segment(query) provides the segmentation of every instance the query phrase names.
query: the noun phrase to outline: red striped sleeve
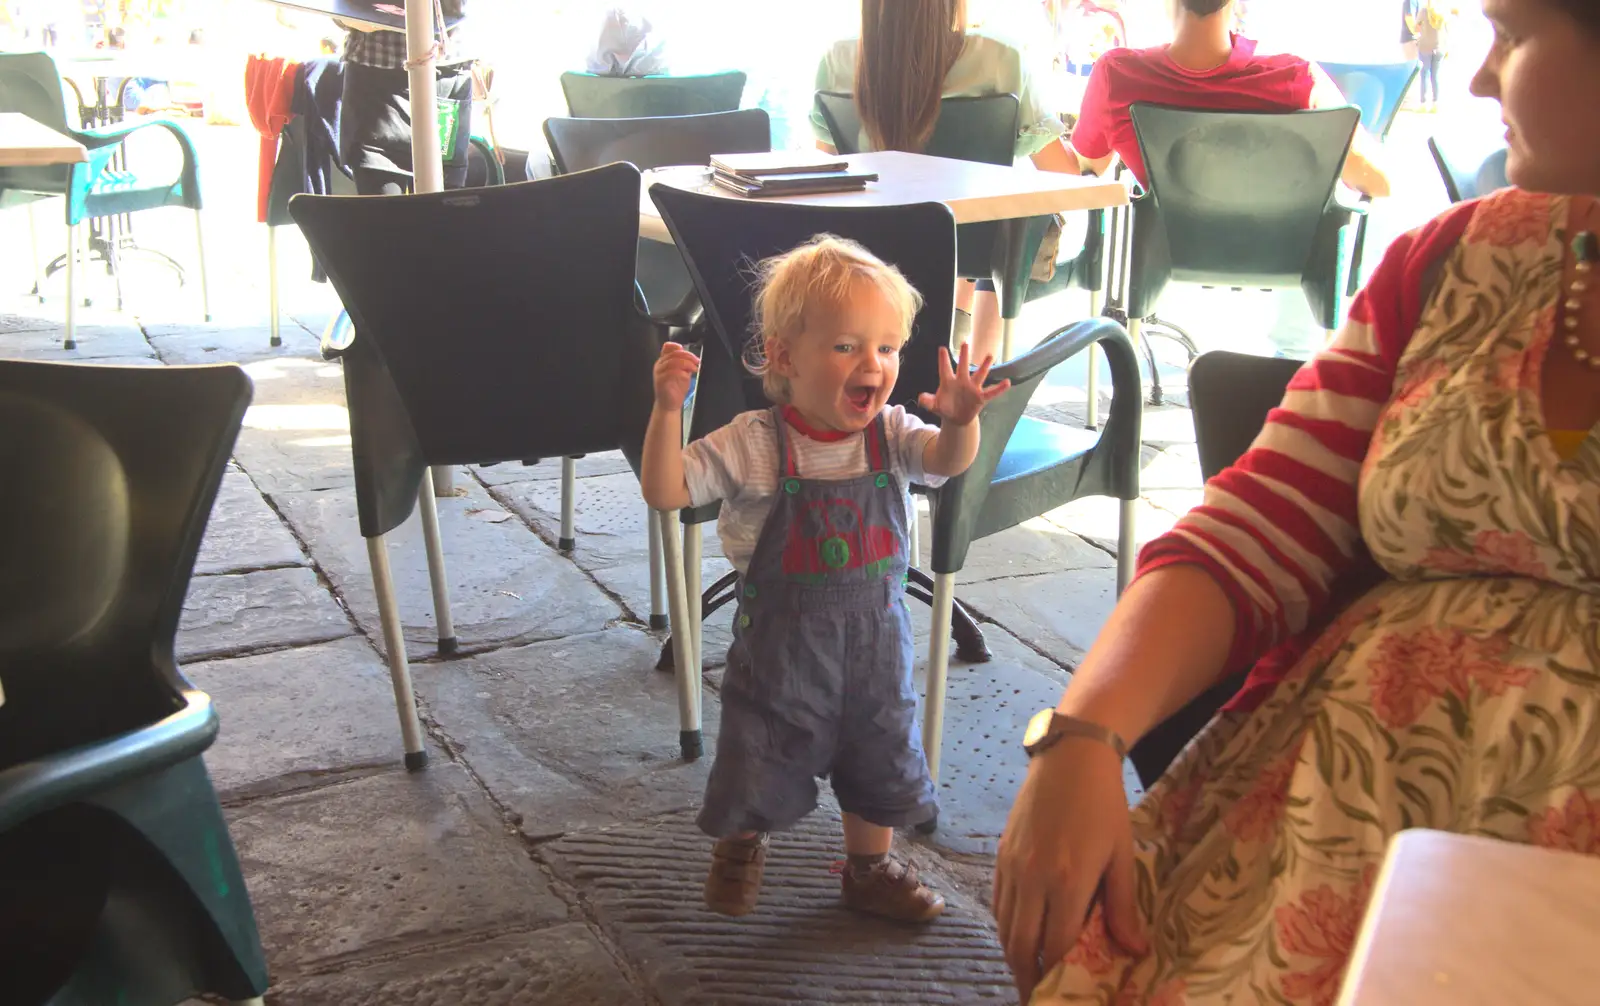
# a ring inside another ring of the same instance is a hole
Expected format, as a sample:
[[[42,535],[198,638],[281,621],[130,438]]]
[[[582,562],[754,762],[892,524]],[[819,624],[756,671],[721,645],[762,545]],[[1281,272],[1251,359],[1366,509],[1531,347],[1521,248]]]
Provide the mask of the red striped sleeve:
[[[1235,635],[1227,669],[1231,672],[1250,666],[1268,649],[1325,620],[1336,585],[1363,557],[1357,510],[1358,476],[1380,414],[1391,396],[1397,365],[1421,317],[1427,271],[1458,243],[1477,204],[1467,202],[1395,242],[1351,306],[1347,322],[1330,346],[1295,374],[1281,406],[1272,411],[1249,452],[1207,485],[1204,503],[1141,552],[1139,576],[1173,564],[1198,564],[1218,581],[1236,611]]]

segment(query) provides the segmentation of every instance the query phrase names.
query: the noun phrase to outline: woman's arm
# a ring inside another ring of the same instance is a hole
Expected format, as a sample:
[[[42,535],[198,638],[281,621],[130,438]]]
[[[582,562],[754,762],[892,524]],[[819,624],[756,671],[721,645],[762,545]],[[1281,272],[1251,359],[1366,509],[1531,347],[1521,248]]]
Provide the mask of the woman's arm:
[[[1115,160],[1115,153],[1109,153],[1102,157],[1094,159],[1085,158],[1065,139],[1057,139],[1030,157],[1035,166],[1041,170],[1073,174],[1092,173],[1103,176]]]

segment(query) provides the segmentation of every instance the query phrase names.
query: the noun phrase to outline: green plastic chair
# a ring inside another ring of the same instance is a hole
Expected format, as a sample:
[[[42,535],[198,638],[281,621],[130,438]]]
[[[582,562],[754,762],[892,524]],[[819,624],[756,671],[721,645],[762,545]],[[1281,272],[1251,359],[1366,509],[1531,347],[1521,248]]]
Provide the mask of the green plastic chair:
[[[1165,288],[1173,281],[1223,287],[1274,289],[1300,287],[1320,327],[1333,330],[1342,320],[1352,241],[1349,232],[1366,208],[1339,203],[1337,185],[1360,114],[1350,107],[1279,113],[1199,111],[1136,102],[1131,108],[1132,120],[1148,172],[1148,188],[1131,203],[1132,227],[1123,227],[1118,276],[1112,285],[1116,308],[1126,316],[1130,333],[1143,348],[1151,371],[1153,404],[1161,404],[1162,392],[1149,335],[1175,338],[1194,360],[1197,349],[1184,332],[1154,316]]]
[[[195,211],[203,311],[207,321],[210,317],[203,235],[200,222],[201,197],[198,174],[198,157],[191,139],[176,121],[157,119],[90,129],[76,129],[68,123],[68,100],[53,58],[42,53],[0,54],[0,112],[20,112],[86,146],[88,162],[64,166],[0,168],[0,207],[20,205],[49,196],[64,196],[68,243],[66,266],[67,309],[64,348],[75,349],[76,318],[75,261],[84,221],[172,206]],[[152,183],[127,170],[112,168],[110,161],[127,137],[143,129],[166,129],[178,143],[184,161],[177,180]]]
[[[571,118],[636,118],[703,114],[737,110],[740,106],[747,79],[745,72],[734,70],[701,75],[671,75],[636,77],[614,77],[574,71],[563,73],[560,79]]]
[[[184,679],[174,660],[175,634],[201,539],[251,393],[250,381],[238,366],[157,368],[0,361],[0,465],[30,475],[30,490],[0,500],[0,680],[6,696],[0,711],[0,966],[6,1003],[173,1005],[203,994],[259,1004],[269,982],[241,865],[201,756],[218,735],[219,717],[209,698]]]
[[[1508,150],[1503,137],[1483,138],[1454,136],[1448,138],[1436,136],[1429,138],[1428,145],[1451,203],[1456,203],[1486,195],[1511,185],[1506,175]]]

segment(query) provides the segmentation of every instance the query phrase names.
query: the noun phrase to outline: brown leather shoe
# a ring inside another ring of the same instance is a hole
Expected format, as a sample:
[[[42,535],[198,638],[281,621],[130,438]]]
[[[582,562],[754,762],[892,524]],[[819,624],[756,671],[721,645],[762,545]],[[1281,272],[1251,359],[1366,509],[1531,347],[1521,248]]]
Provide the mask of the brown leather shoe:
[[[889,857],[861,873],[847,865],[842,871],[842,889],[845,905],[853,910],[905,922],[928,922],[942,914],[946,904],[943,897],[921,883],[914,866]]]
[[[704,895],[706,906],[713,911],[730,916],[743,916],[754,910],[758,901],[769,843],[769,835],[763,833],[750,838],[731,838],[718,841],[714,847],[711,868],[705,884]]]

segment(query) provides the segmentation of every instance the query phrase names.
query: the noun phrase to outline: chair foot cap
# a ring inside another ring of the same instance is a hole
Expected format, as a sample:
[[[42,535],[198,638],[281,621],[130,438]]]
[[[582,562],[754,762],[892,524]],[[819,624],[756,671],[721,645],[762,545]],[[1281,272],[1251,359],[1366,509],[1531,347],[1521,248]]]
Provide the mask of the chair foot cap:
[[[702,733],[699,729],[694,731],[680,731],[680,750],[685,761],[696,761],[703,755],[703,746]]]
[[[669,620],[667,615],[663,614],[651,614],[649,617],[649,626],[651,630],[656,631],[666,630],[669,626]]]
[[[66,340],[63,344],[62,348],[69,351],[78,349],[75,341],[71,340]]]
[[[575,546],[575,539],[571,538],[558,538],[558,550],[565,552],[570,552],[574,550]]]
[[[457,637],[451,636],[451,637],[439,639],[437,647],[438,654],[442,656],[449,656],[458,652],[459,648],[459,643]]]
[[[282,337],[275,336],[270,339],[269,344],[271,348],[277,348],[282,346],[283,342]]]
[[[425,750],[418,752],[407,752],[404,756],[404,765],[408,772],[417,772],[425,769],[428,763],[428,754]]]

